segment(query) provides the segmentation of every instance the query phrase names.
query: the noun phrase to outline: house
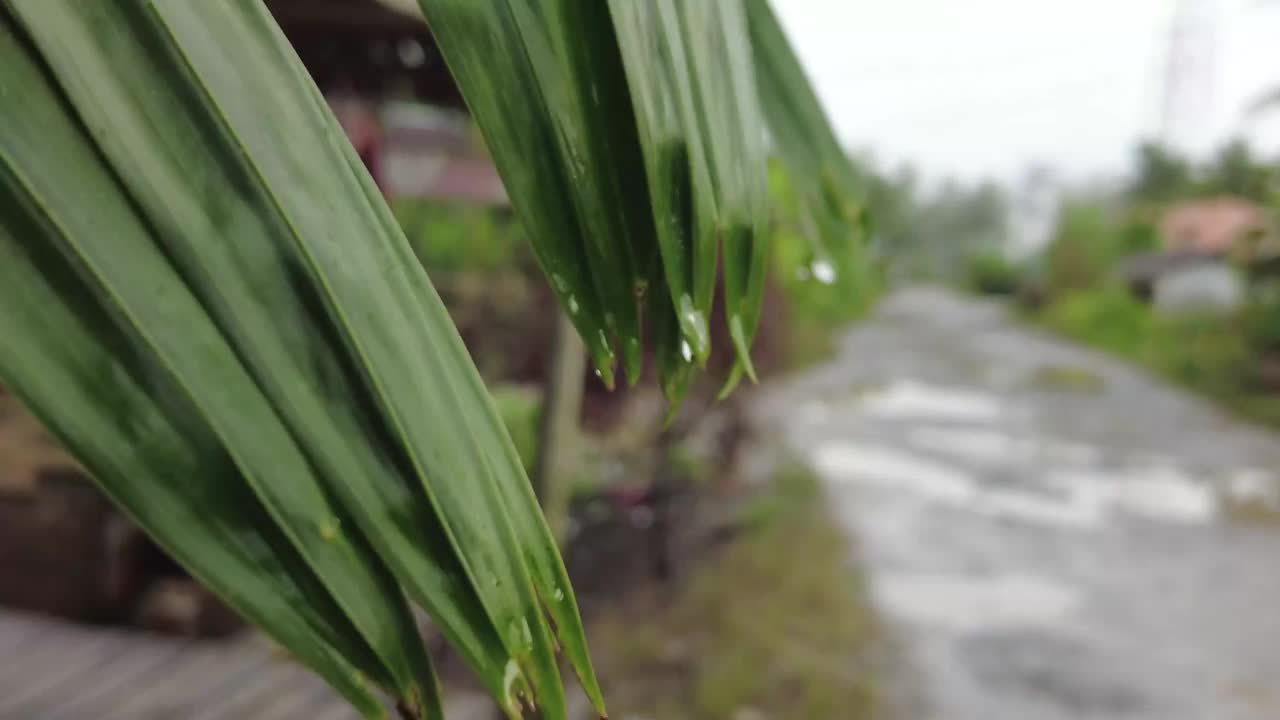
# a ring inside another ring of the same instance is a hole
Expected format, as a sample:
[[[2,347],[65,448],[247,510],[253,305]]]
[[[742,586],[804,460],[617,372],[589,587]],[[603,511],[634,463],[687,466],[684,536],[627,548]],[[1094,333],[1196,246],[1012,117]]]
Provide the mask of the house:
[[[1246,261],[1259,250],[1257,246],[1263,243],[1274,245],[1277,239],[1274,223],[1265,209],[1249,201],[1227,195],[1188,201],[1174,205],[1166,211],[1160,221],[1159,227],[1165,253],[1190,254],[1218,257],[1241,255]]]
[[[1140,297],[1167,311],[1226,309],[1237,306],[1244,298],[1247,277],[1254,268],[1269,267],[1280,253],[1280,239],[1274,219],[1264,207],[1230,195],[1184,201],[1168,208],[1159,219],[1160,250],[1129,257],[1121,265],[1120,274],[1125,283]]]
[[[499,176],[471,129],[463,100],[416,5],[413,0],[268,0],[267,5],[326,98],[350,140],[384,193],[393,198],[420,198],[447,202],[502,207],[509,204]]]

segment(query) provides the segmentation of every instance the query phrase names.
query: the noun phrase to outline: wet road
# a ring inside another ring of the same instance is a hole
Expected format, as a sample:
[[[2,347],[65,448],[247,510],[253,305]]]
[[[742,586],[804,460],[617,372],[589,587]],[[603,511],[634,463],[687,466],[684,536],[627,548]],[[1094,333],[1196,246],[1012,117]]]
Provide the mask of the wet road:
[[[1158,720],[1275,720],[1280,717],[1280,485],[1280,437],[1227,418],[1207,404],[1120,362],[1028,329],[991,304],[933,289],[910,289],[888,297],[874,317],[844,336],[836,360],[772,389],[757,407],[762,420],[782,433],[790,450],[810,460],[828,485],[832,506],[847,527],[871,583],[873,597],[902,649],[908,720],[1080,720],[1092,718]]]

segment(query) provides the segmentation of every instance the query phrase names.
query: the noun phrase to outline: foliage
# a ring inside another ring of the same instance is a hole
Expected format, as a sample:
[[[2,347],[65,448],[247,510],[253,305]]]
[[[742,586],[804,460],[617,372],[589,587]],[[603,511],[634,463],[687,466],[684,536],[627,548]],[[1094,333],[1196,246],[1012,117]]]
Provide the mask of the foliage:
[[[851,283],[849,299],[858,298],[868,226],[867,209],[853,204],[853,199],[863,192],[863,180],[836,137],[800,62],[767,0],[746,0],[756,62],[758,87],[778,158],[789,174],[794,195],[793,210],[798,210],[811,236],[811,266],[832,268],[837,274],[835,281]],[[834,284],[831,280],[819,278],[823,282]]]
[[[1274,162],[1268,162],[1256,157],[1251,148],[1245,141],[1237,139],[1226,144],[1220,149],[1209,167],[1207,175],[1202,182],[1200,193],[1206,195],[1227,194],[1250,200],[1262,204],[1274,202],[1279,176]]]
[[[1134,298],[1122,287],[1108,286],[1100,289],[1068,294],[1048,307],[1042,316],[1044,323],[1063,334],[1120,355],[1139,356],[1148,343],[1154,325],[1149,309]]]
[[[781,469],[762,492],[742,509],[737,533],[673,599],[653,606],[640,600],[609,611],[592,626],[592,633],[605,640],[599,661],[603,680],[615,705],[631,716],[683,720],[720,720],[751,715],[788,720],[823,718],[866,720],[883,716],[886,704],[878,670],[886,647],[866,592],[849,560],[848,539],[824,507],[821,486],[806,468],[795,466]]]
[[[0,103],[0,336],[0,376],[88,467],[107,492],[188,569],[343,693],[367,717],[383,717],[379,689],[392,695],[405,717],[441,717],[438,688],[405,598],[421,603],[509,716],[565,717],[565,701],[556,655],[565,655],[599,714],[604,715],[572,591],[509,435],[413,250],[300,63],[260,1],[0,0],[0,97],[22,101]],[[753,65],[786,66],[786,41],[752,44],[742,3],[421,0],[426,15],[482,131],[544,269],[609,381],[616,354],[632,380],[639,375],[641,306],[654,326],[667,395],[678,400],[692,360],[705,361],[704,328],[717,266],[722,264],[728,321],[740,371],[751,373],[748,348],[757,321],[766,259],[764,130]],[[831,131],[812,113],[786,129],[811,138]],[[824,182],[824,200],[841,204],[848,188]]]
[[[1138,147],[1134,177],[1127,190],[1128,199],[1133,203],[1161,206],[1188,199],[1226,194],[1265,204],[1272,202],[1277,191],[1278,176],[1274,161],[1257,157],[1245,140],[1235,139],[1222,146],[1209,162],[1198,165],[1172,149],[1155,142],[1144,143]]]
[[[1045,265],[1045,281],[1048,293],[1054,298],[1070,292],[1103,287],[1114,271],[1115,262],[1120,256],[1110,210],[1097,202],[1076,200],[1065,203],[1060,212],[1054,235],[1046,252]]]
[[[1128,189],[1130,199],[1137,202],[1163,204],[1187,197],[1194,192],[1193,168],[1190,162],[1175,151],[1159,143],[1150,141],[1140,144],[1136,152],[1136,169],[1135,176]]]
[[[1059,299],[1037,317],[1041,323],[1068,337],[1139,363],[1171,381],[1208,396],[1250,418],[1275,425],[1280,423],[1280,399],[1261,391],[1259,384],[1258,350],[1275,342],[1276,305],[1265,303],[1250,305],[1235,315],[1156,315],[1149,307],[1130,297],[1123,288],[1108,288],[1078,292]]]
[[[773,210],[771,228],[772,259],[771,269],[785,299],[787,309],[785,365],[792,370],[826,358],[829,352],[834,332],[867,313],[879,295],[883,281],[881,268],[868,260],[864,249],[856,245],[834,243],[820,256],[815,256],[811,241],[805,238],[804,232],[807,216],[792,188],[791,176],[775,164],[770,171],[770,197]]]
[[[606,3],[559,0],[538,7],[520,2],[485,3],[427,0],[422,8],[492,153],[514,205],[555,288],[584,339],[606,384],[612,384],[614,358],[620,356],[629,380],[639,377],[641,360],[640,315],[645,305],[668,397],[679,399],[692,362],[705,363],[709,348],[707,325],[721,246],[724,251],[725,304],[740,368],[751,371],[747,349],[758,317],[763,275],[764,162],[763,123],[753,81],[751,49],[742,3]],[[617,168],[645,168],[643,173],[617,172]]]
[[[420,261],[432,272],[489,271],[505,268],[523,261],[525,247],[517,222],[506,212],[490,208],[443,204],[421,200],[408,199],[395,202],[392,207],[398,221]]]
[[[1258,352],[1273,352],[1280,351],[1280,285],[1273,281],[1257,281],[1251,292],[1250,300],[1241,313],[1241,321],[1244,334],[1248,339],[1251,347]]]
[[[986,251],[975,255],[968,261],[967,284],[971,289],[982,294],[1003,296],[1014,295],[1021,285],[1021,269],[1003,253],[994,251]]]
[[[548,717],[564,716],[555,652],[562,648],[598,701],[572,591],[514,449],[449,319],[387,208],[277,27],[260,3],[27,1],[0,4],[0,95],[24,100],[0,104],[0,333],[16,340],[0,346],[0,377],[90,469],[106,491],[197,577],[333,684],[369,718],[383,715],[376,688],[386,689],[413,716],[441,717],[438,690],[404,594],[420,603],[513,718],[535,700]]]

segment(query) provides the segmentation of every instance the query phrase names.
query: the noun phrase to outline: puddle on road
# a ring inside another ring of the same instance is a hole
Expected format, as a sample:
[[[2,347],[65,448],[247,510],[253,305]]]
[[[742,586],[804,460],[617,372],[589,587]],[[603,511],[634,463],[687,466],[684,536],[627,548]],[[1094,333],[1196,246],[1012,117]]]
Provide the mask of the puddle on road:
[[[1146,463],[1117,468],[1053,466],[1044,469],[1041,462],[1026,463],[1027,487],[985,486],[979,476],[958,467],[905,450],[866,442],[838,441],[821,445],[812,454],[813,465],[827,480],[900,492],[919,501],[944,505],[980,515],[1070,529],[1097,529],[1116,516],[1137,517],[1160,522],[1195,525],[1212,523],[1235,508],[1252,511],[1256,508],[1275,509],[1270,516],[1280,521],[1280,488],[1274,475],[1263,471],[1240,471],[1224,484],[1207,482],[1169,463]],[[985,437],[969,449],[970,456],[994,457],[1017,448],[1014,439],[993,434]],[[946,436],[950,443],[961,436]]]
[[[1030,388],[1037,389],[1078,393],[1097,394],[1102,392],[1106,386],[1105,380],[1095,372],[1081,367],[1058,365],[1049,365],[1038,368],[1028,379],[1027,383]]]
[[[1211,484],[1200,481],[1173,466],[1151,466],[1112,471],[1093,470],[1081,471],[1052,471],[1048,477],[1048,483],[1064,492],[1071,503],[1086,508],[1095,508],[1101,513],[1116,511],[1160,521],[1191,524],[1209,523],[1218,516],[1218,493]]]
[[[1103,518],[1098,508],[1082,506],[1049,495],[982,487],[976,476],[955,468],[902,450],[864,443],[840,442],[822,445],[812,456],[814,466],[821,475],[831,481],[851,483],[907,493],[915,498],[994,517],[1017,519],[1032,523],[1078,528],[1099,525]]]
[[[975,575],[964,574],[892,572],[877,579],[872,586],[873,596],[880,608],[907,621],[959,633],[1050,628],[1061,626],[1081,603],[1079,591],[1070,585],[1045,577],[1027,574]]]
[[[862,409],[869,414],[886,418],[927,418],[962,421],[992,421],[1002,416],[1002,408],[997,396],[990,393],[932,385],[910,380],[893,382],[881,390],[866,393],[862,401]]]
[[[972,504],[978,492],[976,479],[963,471],[896,449],[863,443],[840,442],[826,444],[818,448],[813,457],[814,466],[824,477],[834,480],[877,485],[889,489],[899,489],[927,499],[964,505]]]
[[[1102,452],[1099,448],[1085,444],[1015,436],[1014,434],[986,428],[959,428],[943,426],[926,425],[913,428],[908,432],[908,442],[918,448],[946,454],[961,460],[985,464],[1032,462],[1091,466],[1102,461]]]

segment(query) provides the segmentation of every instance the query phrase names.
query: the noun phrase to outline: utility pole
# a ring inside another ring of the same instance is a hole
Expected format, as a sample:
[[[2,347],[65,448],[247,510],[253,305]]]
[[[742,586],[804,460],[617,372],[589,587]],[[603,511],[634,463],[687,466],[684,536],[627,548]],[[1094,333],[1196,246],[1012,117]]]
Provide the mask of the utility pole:
[[[1180,0],[1171,28],[1163,81],[1163,94],[1160,121],[1160,140],[1165,145],[1181,151],[1195,151],[1204,139],[1206,127],[1210,127],[1217,110],[1216,94],[1217,76],[1219,0]]]

